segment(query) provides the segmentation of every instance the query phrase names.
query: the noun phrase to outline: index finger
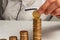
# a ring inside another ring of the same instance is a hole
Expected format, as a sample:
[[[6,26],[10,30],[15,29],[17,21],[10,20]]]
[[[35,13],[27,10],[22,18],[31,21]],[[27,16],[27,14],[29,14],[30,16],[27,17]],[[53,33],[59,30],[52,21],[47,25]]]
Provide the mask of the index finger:
[[[47,1],[38,9],[39,14],[41,14],[49,7],[50,3],[51,2]]]

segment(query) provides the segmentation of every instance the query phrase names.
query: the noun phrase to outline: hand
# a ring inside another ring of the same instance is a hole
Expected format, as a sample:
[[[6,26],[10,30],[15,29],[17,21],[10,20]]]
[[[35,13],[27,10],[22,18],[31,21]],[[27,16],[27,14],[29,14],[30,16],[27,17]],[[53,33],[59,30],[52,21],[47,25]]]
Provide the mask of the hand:
[[[56,16],[60,18],[60,0],[46,0],[46,1],[38,10],[38,11],[40,14],[45,13],[46,15],[51,14],[52,16]]]

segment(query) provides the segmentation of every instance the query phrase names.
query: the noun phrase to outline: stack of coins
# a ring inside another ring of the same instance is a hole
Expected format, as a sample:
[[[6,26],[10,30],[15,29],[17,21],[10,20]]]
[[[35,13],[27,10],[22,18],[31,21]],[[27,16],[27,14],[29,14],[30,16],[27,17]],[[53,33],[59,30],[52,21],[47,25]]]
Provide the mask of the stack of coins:
[[[38,20],[34,19],[33,20],[33,40],[41,40],[41,19],[36,19]]]
[[[41,16],[36,9],[33,13],[33,19],[34,17],[33,22],[33,40],[41,40],[41,21],[40,16]]]
[[[17,37],[15,36],[11,36],[10,35],[9,40],[17,40]]]
[[[8,40],[6,39],[0,39],[1,40]]]
[[[28,40],[29,39],[28,36],[28,31],[20,31],[20,40]]]

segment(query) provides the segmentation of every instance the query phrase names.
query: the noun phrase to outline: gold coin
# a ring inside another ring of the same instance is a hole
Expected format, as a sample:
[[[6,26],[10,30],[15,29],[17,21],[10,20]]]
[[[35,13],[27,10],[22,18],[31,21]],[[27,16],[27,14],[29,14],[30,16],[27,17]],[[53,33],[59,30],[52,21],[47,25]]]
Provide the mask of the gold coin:
[[[10,35],[9,40],[17,40],[17,36],[11,36]]]
[[[0,39],[1,40],[8,40],[6,39]]]
[[[40,15],[36,9],[32,14],[34,18],[35,19],[39,19],[40,17]]]

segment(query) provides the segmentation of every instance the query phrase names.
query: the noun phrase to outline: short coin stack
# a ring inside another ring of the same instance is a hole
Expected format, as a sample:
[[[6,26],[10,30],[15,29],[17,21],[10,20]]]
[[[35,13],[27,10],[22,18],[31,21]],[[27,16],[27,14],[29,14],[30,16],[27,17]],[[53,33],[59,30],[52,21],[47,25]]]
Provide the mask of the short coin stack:
[[[8,40],[6,39],[0,39],[1,40]]]
[[[40,18],[39,20],[40,16],[37,10],[33,12],[33,18],[34,16],[33,23],[33,40],[41,40],[41,20]]]
[[[17,40],[17,37],[15,36],[11,36],[10,35],[9,40]]]
[[[20,31],[20,40],[28,40],[29,39],[28,36],[28,31]]]

